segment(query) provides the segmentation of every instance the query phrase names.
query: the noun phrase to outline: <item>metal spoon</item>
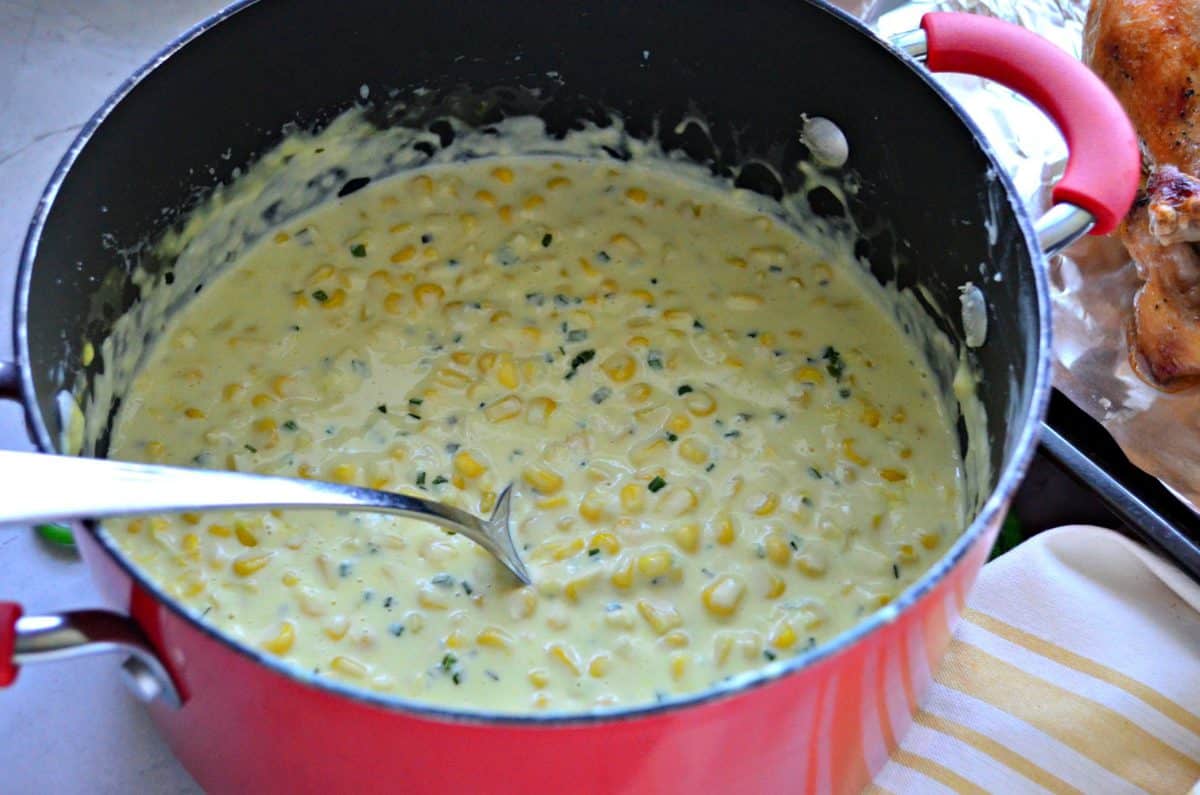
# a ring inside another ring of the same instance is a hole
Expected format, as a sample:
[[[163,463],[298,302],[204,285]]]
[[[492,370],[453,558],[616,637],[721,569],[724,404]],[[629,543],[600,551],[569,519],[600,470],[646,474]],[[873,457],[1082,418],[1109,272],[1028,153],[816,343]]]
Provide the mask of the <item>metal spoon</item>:
[[[466,536],[489,552],[522,582],[530,585],[531,580],[511,537],[509,527],[511,484],[501,492],[491,517],[485,520],[465,511],[430,500],[353,486],[274,476],[151,465],[46,454],[0,451],[0,483],[5,491],[0,499],[0,525],[37,523],[80,518],[97,519],[130,515],[228,509],[348,509],[391,514],[428,521]]]

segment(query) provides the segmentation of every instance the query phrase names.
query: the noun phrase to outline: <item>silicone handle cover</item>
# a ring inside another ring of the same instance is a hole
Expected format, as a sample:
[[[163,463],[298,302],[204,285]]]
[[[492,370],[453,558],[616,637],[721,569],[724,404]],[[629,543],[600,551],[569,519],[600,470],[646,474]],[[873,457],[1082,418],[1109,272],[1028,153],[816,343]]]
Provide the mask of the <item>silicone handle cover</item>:
[[[1065,172],[1052,191],[1054,203],[1068,202],[1086,210],[1096,218],[1091,234],[1106,234],[1115,229],[1132,204],[1140,180],[1141,162],[1136,134],[1120,105],[1107,86],[1083,64],[1047,40],[1019,26],[974,14],[928,13],[921,20],[927,43],[926,65],[931,71],[966,73],[993,80],[1028,98],[1054,121],[1068,144],[1069,156]]]

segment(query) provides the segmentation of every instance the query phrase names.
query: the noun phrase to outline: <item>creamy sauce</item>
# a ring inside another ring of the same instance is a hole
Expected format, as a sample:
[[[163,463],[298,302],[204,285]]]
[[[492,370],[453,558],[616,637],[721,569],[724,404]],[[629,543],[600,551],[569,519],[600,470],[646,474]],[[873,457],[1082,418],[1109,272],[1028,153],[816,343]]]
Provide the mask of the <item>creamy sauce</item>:
[[[291,220],[251,248],[176,315],[132,382],[115,425],[111,457],[325,479],[429,496],[486,515],[505,484],[514,483],[513,531],[536,583],[523,588],[473,543],[422,523],[363,514],[295,512],[209,514],[109,522],[106,530],[156,581],[223,631],[310,671],[382,692],[439,703],[513,711],[574,710],[640,703],[701,688],[828,640],[895,597],[941,555],[964,526],[963,477],[952,425],[927,364],[849,262],[833,261],[787,226],[727,192],[655,169],[555,157],[509,157],[438,166],[381,181]]]

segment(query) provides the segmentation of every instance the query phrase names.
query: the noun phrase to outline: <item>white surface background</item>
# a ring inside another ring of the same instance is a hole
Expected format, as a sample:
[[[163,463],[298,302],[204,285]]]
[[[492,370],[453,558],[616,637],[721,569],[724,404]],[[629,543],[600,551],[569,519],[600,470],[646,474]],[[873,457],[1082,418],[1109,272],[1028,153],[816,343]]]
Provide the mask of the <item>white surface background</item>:
[[[12,287],[20,247],[36,201],[59,158],[86,119],[127,76],[169,40],[225,4],[219,0],[0,0],[0,357],[11,358]],[[25,668],[14,687],[0,692],[0,793],[68,793],[195,792],[199,789],[167,749],[140,706],[118,680],[116,656],[103,656],[87,660]],[[27,613],[93,606],[99,602],[84,565],[72,556],[54,554],[28,530],[0,529],[0,598],[22,602]],[[0,448],[28,449],[20,413],[12,406],[0,404]]]

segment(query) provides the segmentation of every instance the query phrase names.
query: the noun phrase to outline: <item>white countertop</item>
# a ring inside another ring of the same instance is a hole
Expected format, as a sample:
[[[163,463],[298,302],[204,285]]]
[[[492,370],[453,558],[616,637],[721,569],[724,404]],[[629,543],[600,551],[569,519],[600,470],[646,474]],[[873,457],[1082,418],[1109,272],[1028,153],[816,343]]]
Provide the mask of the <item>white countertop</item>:
[[[213,0],[0,0],[0,355],[11,359],[12,288],[18,255],[33,208],[56,163],[82,124],[121,81],[169,40],[226,3]],[[24,668],[14,687],[0,692],[0,788],[5,793],[198,792],[198,787],[171,754],[139,704],[117,679],[117,656],[107,655],[90,659]],[[27,613],[93,606],[100,603],[84,566],[72,555],[54,554],[28,530],[0,529],[0,599],[20,601]],[[0,404],[0,448],[28,449],[20,412],[11,404]]]

